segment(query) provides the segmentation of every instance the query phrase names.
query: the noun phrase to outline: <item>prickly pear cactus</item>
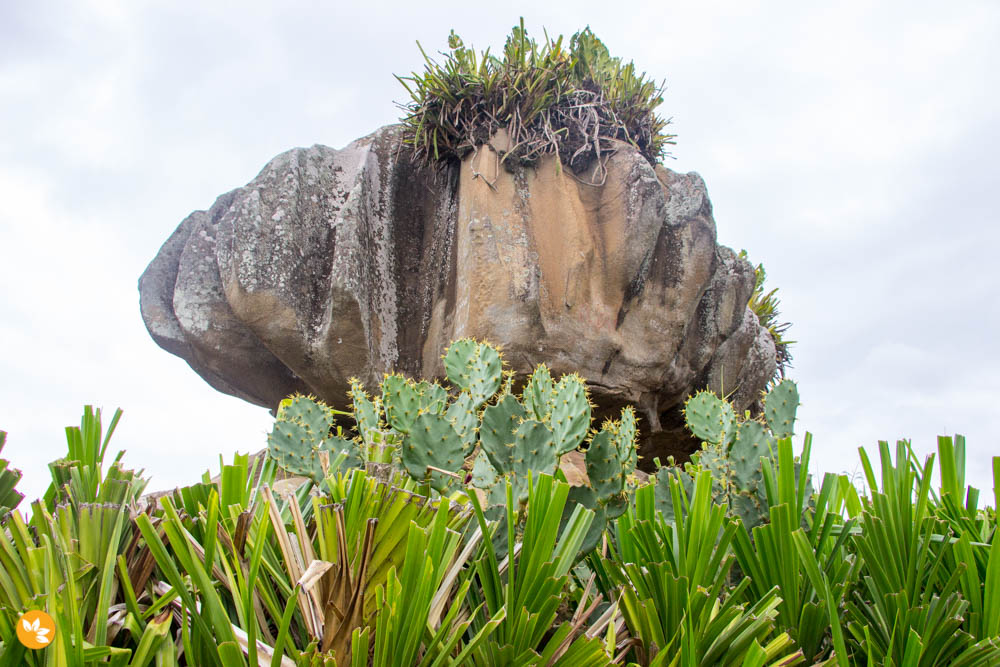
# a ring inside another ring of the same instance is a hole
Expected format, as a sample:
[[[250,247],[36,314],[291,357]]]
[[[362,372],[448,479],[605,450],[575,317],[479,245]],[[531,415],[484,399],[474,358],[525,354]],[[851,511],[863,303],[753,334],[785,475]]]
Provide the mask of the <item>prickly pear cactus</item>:
[[[503,501],[499,492],[504,480],[510,480],[518,498],[526,496],[528,475],[556,471],[560,457],[580,446],[586,438],[590,425],[592,409],[583,378],[575,374],[564,375],[556,382],[545,365],[538,365],[530,376],[519,398],[512,393],[510,382],[506,384],[496,401],[484,408],[479,429],[480,454],[473,464],[473,484],[488,491],[488,503]],[[592,437],[587,462],[594,502],[613,513],[622,511],[628,502],[625,496],[626,480],[634,469],[637,461],[635,414],[627,407],[620,421],[608,422],[603,430]]]
[[[759,490],[761,465],[760,459],[764,457],[773,458],[776,452],[776,444],[774,438],[768,433],[763,425],[756,421],[747,421],[740,425],[737,437],[730,450],[729,455],[733,477],[733,481],[738,488],[756,493]]]
[[[534,419],[547,423],[554,433],[556,445],[559,456],[577,448],[584,440],[590,427],[592,408],[587,393],[585,381],[576,373],[564,375],[557,384],[551,377],[549,370],[544,364],[539,364],[530,376],[522,393],[521,401],[526,412]]]
[[[635,471],[638,461],[638,434],[637,421],[634,409],[630,405],[622,410],[621,418],[617,425],[617,441],[619,449],[619,457],[623,464],[623,474],[627,477]]]
[[[404,434],[409,433],[413,423],[421,409],[425,407],[427,402],[422,396],[417,383],[401,375],[393,374],[385,377],[382,383],[382,401],[385,410],[386,420],[391,427],[397,431]]]
[[[488,504],[503,503],[508,480],[519,498],[526,496],[532,474],[556,472],[560,457],[582,445],[587,440],[593,411],[583,377],[569,373],[555,380],[545,365],[536,366],[519,397],[513,393],[514,374],[504,371],[500,351],[486,343],[464,338],[451,344],[443,356],[451,391],[433,382],[417,382],[398,374],[387,374],[373,398],[355,378],[351,380],[350,396],[357,433],[352,442],[331,435],[333,411],[316,401],[297,396],[283,402],[268,444],[280,466],[296,474],[320,477],[317,458],[320,451],[357,446],[366,461],[378,449],[381,462],[400,464],[411,478],[444,493],[458,489],[471,468],[473,485],[487,491]],[[637,464],[635,412],[626,407],[620,420],[607,422],[601,432],[592,435],[585,463],[593,485],[575,493],[600,509],[600,515],[617,516],[626,506],[628,481]]]
[[[462,441],[463,445],[463,457],[471,454],[477,441],[479,426],[479,418],[474,398],[466,392],[461,392],[452,403],[448,405],[445,413]]]
[[[577,448],[583,441],[590,427],[592,408],[587,393],[585,382],[582,377],[574,373],[563,376],[548,394],[549,398],[542,419],[548,422],[554,433],[556,445],[559,456]]]
[[[747,421],[740,425],[737,437],[730,450],[732,488],[729,499],[731,508],[743,521],[746,526],[751,527],[764,522],[768,517],[769,510],[761,470],[761,458],[772,459],[776,454],[776,442],[763,425],[756,421]]]
[[[444,363],[448,380],[458,389],[469,394],[473,400],[473,409],[477,409],[493,396],[499,389],[502,376],[502,363],[498,350],[487,343],[466,338],[452,342],[444,356]]]
[[[536,419],[540,420],[544,419],[547,413],[555,391],[555,386],[549,370],[545,364],[539,364],[529,377],[522,394],[522,400],[525,410]]]
[[[514,433],[514,445],[511,449],[511,465],[510,472],[520,479],[526,479],[532,473],[540,473],[553,474],[558,463],[558,458],[552,431],[543,423],[538,421],[529,419],[521,422]]]
[[[446,416],[438,414],[431,409],[425,409],[418,414],[401,447],[400,456],[402,463],[412,478],[416,480],[429,482],[433,488],[442,493],[446,491],[456,479],[453,475],[457,475],[464,461],[464,447],[462,439]],[[460,474],[457,481],[461,481]]]
[[[797,388],[794,382],[786,379],[773,388],[765,397],[764,408],[764,414],[768,425],[776,439],[792,438],[794,431],[794,423],[799,400]]]
[[[323,403],[311,397],[296,395],[282,401],[272,432],[268,437],[269,452],[279,467],[294,475],[309,477],[318,483],[324,478],[321,453],[326,452],[331,461],[340,451],[348,455],[347,465],[359,467],[361,463],[355,442],[330,434],[335,422],[331,409]]]
[[[684,413],[686,424],[690,431],[699,439],[710,444],[730,444],[735,435],[736,415],[730,403],[717,397],[712,391],[700,391],[685,402]]]
[[[365,444],[371,444],[375,441],[374,432],[381,430],[382,425],[381,414],[381,397],[371,398],[357,378],[351,378],[349,381],[351,388],[349,392],[353,407],[353,414],[356,421],[359,434]]]
[[[422,381],[415,384],[419,399],[420,410],[433,412],[437,414],[444,412],[448,403],[448,393],[446,389],[435,382]]]
[[[502,379],[502,364],[498,351],[490,345],[470,339],[454,341],[445,353],[444,360],[449,379],[458,391],[454,397],[443,387],[435,382],[415,381],[398,374],[387,374],[380,385],[378,394],[373,398],[368,395],[359,381],[352,379],[349,394],[360,440],[367,455],[378,452],[379,460],[386,462],[393,460],[401,464],[415,480],[430,482],[434,488],[442,490],[464,475],[460,471],[466,457],[472,454],[478,439],[479,409],[496,391]]]
[[[492,489],[497,486],[499,479],[498,473],[489,460],[484,450],[480,450],[474,460],[472,470],[472,484],[476,487],[482,489]]]
[[[519,424],[527,418],[527,413],[523,405],[512,394],[504,393],[496,404],[488,406],[483,412],[482,421],[479,433],[482,450],[495,470],[502,471],[511,467],[510,461],[514,458],[510,452],[514,446],[514,434]]]
[[[627,478],[634,470],[637,458],[636,443],[635,416],[630,406],[623,410],[621,421],[606,421],[600,432],[593,436],[588,447],[585,460],[589,480],[599,504],[604,507],[608,518],[614,518],[622,513],[627,506],[625,491]]]
[[[472,485],[487,491],[487,502],[491,506],[505,502],[506,484],[509,480],[515,498],[525,498],[531,474],[555,472],[560,457],[580,446],[586,440],[590,426],[592,410],[583,377],[569,373],[554,381],[546,365],[538,365],[529,377],[519,398],[513,394],[509,375],[498,398],[483,410],[479,433],[480,450],[472,465]],[[590,486],[572,486],[562,520],[566,521],[576,504],[581,504],[596,512],[595,519],[585,539],[584,552],[593,548],[599,541],[608,519],[620,515],[628,506],[628,481],[637,464],[637,433],[635,413],[631,408],[625,408],[619,421],[607,421],[601,431],[592,435],[585,459]]]
[[[528,478],[533,473],[553,473],[558,464],[558,454],[553,432],[545,423],[532,418],[522,403],[509,393],[504,393],[496,403],[487,407],[483,412],[482,424],[479,430],[481,451],[485,456],[478,464],[480,474],[472,473],[475,485],[495,491],[501,478],[511,479],[516,497],[525,497],[528,489]],[[498,499],[491,496],[490,501]]]
[[[703,442],[702,449],[693,455],[689,468],[710,470],[713,480],[713,496],[716,503],[728,505],[731,514],[740,518],[748,529],[765,522],[770,514],[763,481],[762,459],[776,460],[777,440],[792,437],[796,410],[798,405],[798,391],[793,381],[783,380],[764,399],[764,411],[767,425],[751,419],[741,422],[728,402],[707,391],[700,392],[687,401],[685,408],[685,420],[690,431]],[[689,480],[692,470],[682,471],[675,467],[673,472]],[[671,500],[661,493],[657,500],[666,506]]]

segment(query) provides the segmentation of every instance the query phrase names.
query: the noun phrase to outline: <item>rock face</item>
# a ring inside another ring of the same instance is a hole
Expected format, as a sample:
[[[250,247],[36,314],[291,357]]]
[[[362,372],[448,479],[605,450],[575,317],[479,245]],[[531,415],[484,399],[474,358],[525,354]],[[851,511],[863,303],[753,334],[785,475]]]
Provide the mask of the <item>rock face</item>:
[[[451,340],[469,335],[502,345],[506,362],[521,374],[543,361],[556,373],[575,371],[586,377],[599,413],[635,403],[644,419],[645,457],[684,454],[693,448],[680,427],[679,408],[688,394],[704,386],[729,392],[741,411],[753,402],[775,371],[775,345],[746,306],[753,286],[753,268],[728,248],[718,246],[710,201],[701,177],[652,166],[625,143],[608,160],[601,184],[586,183],[551,157],[533,167],[507,172],[488,145],[459,164],[438,171],[411,163],[398,126],[389,126],[340,150],[319,146],[280,154],[248,185],[221,196],[209,210],[192,213],[169,238],[139,280],[141,312],[151,336],[162,348],[185,359],[206,381],[219,390],[269,408],[294,391],[312,393],[335,405],[347,404],[348,377],[357,376],[372,389],[386,371],[425,377],[444,377],[441,353]]]

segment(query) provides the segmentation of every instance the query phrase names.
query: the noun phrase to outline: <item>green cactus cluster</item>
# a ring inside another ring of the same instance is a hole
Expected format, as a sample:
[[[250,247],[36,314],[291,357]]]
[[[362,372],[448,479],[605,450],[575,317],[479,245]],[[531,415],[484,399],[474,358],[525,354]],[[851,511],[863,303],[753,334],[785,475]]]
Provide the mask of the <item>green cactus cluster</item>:
[[[717,503],[727,505],[731,514],[739,517],[749,529],[766,521],[769,515],[769,507],[763,481],[762,459],[775,460],[777,440],[793,437],[796,412],[799,402],[797,387],[791,380],[783,380],[764,396],[764,422],[749,418],[739,419],[730,403],[709,391],[701,391],[689,398],[684,407],[685,422],[690,432],[702,441],[702,448],[692,456],[691,469],[704,469],[711,472],[713,480],[713,497]],[[688,475],[675,469],[665,468],[658,474],[665,489],[666,477],[678,475],[683,479]],[[661,511],[672,516],[675,508],[667,507],[669,500],[665,494],[661,494]]]
[[[500,351],[487,343],[464,338],[451,344],[443,357],[448,386],[429,381],[416,381],[399,374],[387,374],[373,397],[356,378],[350,381],[351,412],[338,412],[312,398],[298,395],[281,402],[268,447],[279,468],[321,483],[328,471],[323,466],[324,451],[343,468],[378,464],[404,471],[414,481],[444,495],[466,491],[466,481],[483,492],[488,506],[504,505],[508,482],[516,499],[524,500],[534,475],[559,474],[560,458],[582,448],[589,484],[571,488],[569,506],[583,505],[595,512],[595,520],[584,543],[594,547],[608,521],[620,516],[630,505],[637,460],[637,417],[632,407],[623,408],[620,418],[606,420],[599,430],[591,429],[592,407],[584,379],[575,373],[553,378],[548,367],[540,363],[517,393],[513,373],[504,371]],[[785,379],[764,397],[762,418],[737,415],[731,404],[708,390],[696,393],[684,404],[686,426],[703,444],[687,465],[662,467],[657,476],[656,504],[668,519],[685,511],[672,507],[673,499],[667,491],[672,476],[688,491],[692,477],[700,470],[710,471],[713,480],[712,497],[749,528],[766,522],[770,511],[762,467],[776,456],[778,440],[793,436],[798,398],[795,383]],[[354,433],[346,434],[337,416],[354,417]]]
[[[563,375],[556,383],[546,365],[540,363],[529,377],[519,397],[515,396],[508,385],[494,402],[484,409],[480,431],[480,450],[473,467],[473,485],[489,491],[488,501],[499,504],[503,480],[510,480],[517,496],[522,498],[527,494],[529,474],[555,471],[562,456],[586,443],[587,450],[585,461],[593,499],[597,507],[608,508],[608,516],[618,516],[628,504],[625,494],[627,477],[634,471],[637,460],[635,414],[631,408],[625,408],[619,421],[607,421],[599,432],[590,431],[592,408],[583,378],[576,374]]]
[[[270,449],[279,466],[294,474],[309,476],[318,482],[323,472],[318,468],[318,453],[324,450],[346,451],[350,457],[348,466],[367,463],[398,463],[415,480],[426,483],[443,494],[464,478],[462,467],[478,442],[480,407],[499,390],[502,378],[502,363],[498,351],[490,345],[470,339],[462,339],[452,344],[443,359],[453,393],[436,382],[418,382],[399,374],[386,374],[376,396],[370,396],[358,379],[350,379],[351,413],[343,413],[354,417],[356,432],[349,440],[338,427],[338,435],[329,435],[336,426],[334,411],[314,399],[298,396],[283,402],[269,440]]]
[[[444,387],[427,381],[417,382],[399,375],[387,375],[382,384],[382,397],[388,424],[401,436],[400,461],[413,479],[429,482],[434,489],[444,492],[464,480],[463,465],[476,446],[479,427],[479,410],[485,402],[497,392],[502,380],[502,362],[498,351],[487,343],[468,338],[453,342],[443,357],[448,380],[457,391],[452,398]]]
[[[320,451],[346,452],[357,465],[368,462],[394,463],[405,470],[413,480],[428,484],[441,494],[461,489],[470,466],[472,485],[486,491],[488,504],[502,504],[506,480],[511,482],[517,498],[526,498],[529,478],[540,473],[555,474],[562,456],[586,444],[585,462],[591,486],[576,493],[614,517],[627,507],[626,484],[637,463],[635,412],[630,408],[624,409],[620,420],[606,422],[598,433],[590,430],[592,410],[584,378],[570,373],[555,380],[544,363],[533,370],[519,395],[513,393],[514,374],[504,372],[501,353],[490,344],[467,338],[452,342],[442,358],[450,388],[428,381],[416,381],[399,374],[386,374],[376,395],[371,397],[357,379],[350,380],[349,398],[356,432],[348,439],[335,423],[336,413],[318,401],[299,395],[283,402],[269,440],[270,449],[280,468],[320,481],[322,473],[319,461]]]
[[[350,464],[361,465],[356,443],[332,433],[335,427],[335,417],[332,409],[315,398],[296,394],[285,400],[280,404],[272,431],[268,437],[269,452],[280,468],[292,474],[307,477],[318,483],[325,477],[322,462],[325,451],[327,459],[332,459],[341,452],[345,453]]]
[[[488,505],[503,505],[508,481],[517,499],[526,498],[532,475],[557,474],[561,457],[582,447],[589,485],[574,488],[570,499],[595,511],[598,515],[588,540],[597,539],[607,520],[619,516],[630,505],[630,479],[637,466],[637,422],[634,410],[626,406],[618,420],[606,420],[599,430],[591,430],[592,408],[584,379],[575,373],[555,379],[546,365],[537,365],[518,394],[514,390],[514,373],[504,372],[501,354],[492,344],[463,338],[451,344],[442,358],[449,386],[387,373],[374,397],[369,395],[357,379],[350,380],[351,413],[338,413],[355,418],[355,433],[347,436],[336,422],[337,412],[315,399],[296,395],[282,402],[269,442],[270,453],[283,470],[321,482],[324,476],[323,451],[332,459],[343,453],[347,467],[370,463],[391,464],[443,495],[462,490],[471,471],[471,485],[484,491]],[[667,488],[667,477],[679,477],[683,488],[697,470],[709,470],[713,479],[713,497],[749,528],[767,521],[769,506],[763,479],[763,459],[774,460],[777,440],[792,437],[799,400],[795,383],[785,379],[764,397],[762,419],[738,415],[729,402],[708,391],[697,392],[685,403],[684,416],[688,428],[703,444],[684,468],[667,467],[658,472],[658,487]],[[669,517],[676,513],[666,492],[657,494],[659,508]]]

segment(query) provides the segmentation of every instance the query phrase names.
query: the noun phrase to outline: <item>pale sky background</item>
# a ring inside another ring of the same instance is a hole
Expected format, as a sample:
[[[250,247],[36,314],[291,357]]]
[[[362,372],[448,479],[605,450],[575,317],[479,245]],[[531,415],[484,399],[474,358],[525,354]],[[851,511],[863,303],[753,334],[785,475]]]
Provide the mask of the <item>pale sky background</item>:
[[[3,456],[25,472],[21,490],[35,498],[47,484],[46,462],[65,454],[64,425],[77,423],[85,402],[125,412],[111,446],[126,449],[126,463],[153,473],[152,489],[193,482],[224,453],[261,449],[272,422],[266,411],[214,391],[182,361],[155,346],[140,319],[136,279],[182,218],[251,179],[277,152],[318,143],[339,147],[397,119],[405,92],[392,76],[422,67],[416,39],[432,52],[444,48],[450,27],[477,47],[497,46],[522,14],[530,32],[569,35],[588,24],[610,49],[668,85],[661,114],[673,117],[678,142],[668,168],[701,173],[713,200],[720,242],[764,262],[795,340],[793,376],[802,395],[799,429],[814,433],[814,460],[821,471],[858,472],[857,446],[908,436],[921,453],[933,451],[937,434],[960,432],[969,438],[969,478],[991,498],[990,456],[1000,454],[1000,354],[997,350],[1000,153],[1000,2],[725,2],[571,2],[459,3],[51,2],[0,1],[0,428],[10,432]]]

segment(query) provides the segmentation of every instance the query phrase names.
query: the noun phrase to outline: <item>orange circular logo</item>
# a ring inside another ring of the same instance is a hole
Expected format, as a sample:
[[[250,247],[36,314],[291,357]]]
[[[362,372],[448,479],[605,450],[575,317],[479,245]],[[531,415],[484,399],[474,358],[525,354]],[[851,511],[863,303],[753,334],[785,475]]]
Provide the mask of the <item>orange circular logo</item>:
[[[18,638],[22,644],[31,649],[42,649],[49,645],[54,638],[55,628],[55,623],[51,616],[40,610],[31,610],[22,615],[17,622],[16,630]]]

